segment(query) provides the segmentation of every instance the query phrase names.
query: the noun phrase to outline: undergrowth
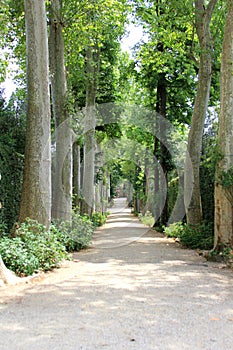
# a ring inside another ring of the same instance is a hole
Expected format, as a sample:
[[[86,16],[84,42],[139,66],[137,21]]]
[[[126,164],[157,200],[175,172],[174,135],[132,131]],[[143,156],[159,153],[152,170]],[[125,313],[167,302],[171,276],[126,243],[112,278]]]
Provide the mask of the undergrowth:
[[[57,222],[52,224],[49,230],[44,226],[31,219],[27,219],[26,222],[21,224],[13,238],[1,230],[0,243],[0,254],[7,268],[13,271],[20,276],[27,276],[32,274],[41,270],[46,271],[59,266],[60,262],[64,259],[69,259],[70,257],[69,252],[76,251],[85,248],[89,245],[93,235],[94,230],[94,226],[91,220],[88,217],[77,214],[73,214],[71,222]]]
[[[171,237],[178,238],[181,244],[189,248],[194,249],[209,250],[213,248],[214,241],[213,228],[213,224],[209,223],[209,224],[204,223],[200,225],[183,224],[180,222],[174,223],[164,228],[164,232],[166,236]]]

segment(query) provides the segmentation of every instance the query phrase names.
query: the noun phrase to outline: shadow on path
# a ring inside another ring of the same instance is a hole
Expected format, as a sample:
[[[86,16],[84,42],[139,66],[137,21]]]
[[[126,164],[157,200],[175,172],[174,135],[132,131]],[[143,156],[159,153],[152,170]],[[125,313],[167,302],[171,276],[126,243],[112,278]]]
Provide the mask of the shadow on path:
[[[96,230],[95,238],[93,242],[93,247],[99,249],[107,249],[118,248],[125,245],[129,244],[137,240],[148,232],[149,228],[142,224],[136,217],[131,214],[131,209],[127,207],[126,198],[117,198],[114,202],[114,206],[110,210],[110,214],[105,225]]]
[[[49,274],[43,281],[26,289],[16,289],[11,299],[0,296],[0,350],[57,350],[102,350],[143,350],[231,350],[233,342],[233,295],[232,272],[220,269],[220,265],[207,262],[193,251],[181,248],[175,243],[141,224],[119,200],[114,207],[106,225],[97,230],[91,248],[74,254],[75,261],[68,263],[66,267]]]

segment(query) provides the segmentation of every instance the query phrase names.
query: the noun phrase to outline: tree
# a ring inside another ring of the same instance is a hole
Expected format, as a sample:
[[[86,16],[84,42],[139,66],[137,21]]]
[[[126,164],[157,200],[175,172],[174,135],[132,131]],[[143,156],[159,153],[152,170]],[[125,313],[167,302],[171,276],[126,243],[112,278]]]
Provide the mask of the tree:
[[[47,24],[45,6],[45,1],[24,0],[25,10],[26,36],[27,54],[27,120],[26,143],[24,173],[22,193],[20,207],[19,221],[22,222],[28,217],[34,219],[48,227],[50,223],[51,211],[51,177],[50,134],[50,110],[49,87],[48,58]]]
[[[222,50],[221,69],[221,81],[220,85],[221,95],[221,105],[218,136],[218,149],[219,155],[216,170],[215,197],[215,240],[214,245],[215,249],[221,249],[228,245],[233,246],[233,105],[232,101],[233,89],[233,76],[232,72],[233,58],[233,2],[228,0],[228,11],[226,20]]]
[[[199,172],[202,141],[204,123],[207,111],[210,92],[212,69],[212,54],[213,50],[212,39],[210,29],[211,20],[215,6],[218,0],[209,0],[207,7],[205,0],[195,0],[195,25],[200,47],[200,57],[198,77],[198,84],[195,101],[188,140],[188,145],[187,149],[191,160],[192,168],[192,178],[190,178],[189,168],[188,165],[185,174],[185,190],[187,195],[185,201],[187,222],[191,224],[200,224],[202,220],[202,212],[201,201]],[[192,191],[191,198],[190,197],[190,186]]]
[[[82,193],[81,212],[90,214],[94,211],[94,206],[95,150],[96,102],[102,103],[111,102],[108,99],[113,97],[112,91],[108,89],[113,87],[110,75],[112,72],[112,65],[109,58],[115,54],[120,45],[114,45],[123,33],[123,28],[126,17],[126,1],[109,0],[104,2],[98,1],[83,0],[78,2],[72,1],[67,1],[67,19],[73,13],[71,24],[66,32],[65,40],[69,40],[69,46],[67,46],[67,59],[72,89],[76,94],[75,98],[79,107],[85,109],[83,144],[83,170]],[[77,183],[75,179],[75,188]]]
[[[83,195],[84,199],[82,203],[82,212],[91,215],[94,209],[94,181],[95,159],[95,138],[96,112],[96,98],[98,82],[99,65],[100,55],[100,49],[98,46],[98,41],[92,46],[88,46],[86,52],[86,96],[85,122],[84,137],[84,149],[83,190]]]
[[[171,155],[164,143],[172,142],[170,138],[168,130],[164,130],[164,125],[158,125],[158,116],[168,119],[171,123],[183,125],[189,123],[192,112],[191,102],[194,98],[196,70],[196,63],[190,57],[196,44],[196,40],[192,23],[193,19],[192,7],[189,1],[160,0],[156,1],[150,1],[145,4],[138,1],[137,13],[145,29],[148,33],[148,42],[141,45],[138,55],[140,71],[137,76],[143,90],[143,95],[142,102],[144,106],[157,112],[153,121],[154,128],[153,133],[157,134],[154,138],[154,155],[159,161],[155,163],[154,172],[154,208],[153,213],[158,223],[163,225],[167,223],[169,215],[168,200],[161,200],[164,195],[168,197],[169,193],[168,180],[174,165],[171,159]],[[158,134],[160,135],[163,141],[158,139]],[[162,174],[158,173],[161,166]],[[184,201],[180,196],[180,202]]]
[[[49,8],[50,12],[50,24],[49,47],[50,72],[51,80],[52,104],[54,120],[55,120],[55,145],[54,164],[52,194],[52,218],[55,219],[71,220],[72,200],[72,142],[71,123],[68,114],[67,91],[67,86],[64,56],[63,22],[62,15],[62,1],[58,0],[51,0]]]

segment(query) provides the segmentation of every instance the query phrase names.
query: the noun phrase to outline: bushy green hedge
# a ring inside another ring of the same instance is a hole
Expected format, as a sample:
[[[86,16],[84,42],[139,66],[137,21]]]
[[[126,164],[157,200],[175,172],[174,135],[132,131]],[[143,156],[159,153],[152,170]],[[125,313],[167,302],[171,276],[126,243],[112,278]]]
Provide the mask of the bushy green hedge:
[[[52,230],[55,230],[57,233],[58,240],[63,244],[68,252],[78,251],[84,248],[88,247],[93,236],[94,230],[94,226],[92,222],[88,216],[82,216],[78,213],[73,213],[72,222],[66,222],[56,223],[55,226],[51,227]]]
[[[78,214],[74,214],[72,218],[72,222],[63,222],[51,225],[50,230],[47,230],[45,226],[38,224],[36,221],[28,219],[25,223],[21,224],[19,229],[17,230],[16,237],[12,238],[2,233],[0,239],[0,254],[7,268],[13,271],[18,275],[30,275],[40,270],[46,271],[59,266],[59,263],[64,259],[69,259],[69,255],[68,252],[76,251],[85,248],[89,245],[93,235],[94,229],[94,225],[88,217]]]
[[[179,238],[181,244],[187,247],[192,249],[196,249],[209,250],[213,248],[214,238],[213,229],[213,225],[204,223],[200,225],[195,225],[183,224],[180,222],[174,223],[164,228],[164,233],[169,237]]]
[[[45,227],[32,220],[28,220],[22,224],[18,230],[16,238],[2,237],[0,240],[0,253],[5,264],[9,269],[20,275],[30,275],[34,272],[40,269],[45,271],[58,266],[60,261],[69,257],[64,246],[58,239],[57,234],[51,231],[47,231]]]

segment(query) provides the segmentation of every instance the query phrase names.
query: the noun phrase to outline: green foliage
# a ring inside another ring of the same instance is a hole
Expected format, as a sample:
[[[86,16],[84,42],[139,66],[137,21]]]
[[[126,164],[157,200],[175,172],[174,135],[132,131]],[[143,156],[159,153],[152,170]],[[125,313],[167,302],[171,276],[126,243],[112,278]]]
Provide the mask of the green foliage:
[[[181,233],[182,234],[184,227],[181,221],[176,223],[170,224],[170,225],[166,227],[166,226],[163,227],[164,231],[165,235],[170,238],[170,237],[175,238],[180,238]]]
[[[106,222],[106,220],[108,213],[103,213],[103,214],[98,212],[94,212],[96,213],[93,213],[91,217],[91,221],[92,221],[94,226],[96,227],[104,225]]]
[[[154,219],[150,211],[145,211],[147,212],[143,215],[140,213],[138,216],[141,222],[145,225],[151,227],[153,227],[154,223]]]
[[[23,157],[25,145],[25,117],[23,100],[24,96],[15,95],[10,101],[8,105],[6,106],[0,94],[0,131],[1,129],[0,138],[0,171],[1,177],[0,184],[1,190],[0,197],[0,201],[2,205],[2,209],[0,209],[0,222],[6,224],[8,229],[9,230],[17,219],[19,208],[23,173],[24,157]]]
[[[228,170],[224,171],[221,172],[220,176],[221,180],[221,184],[223,187],[223,188],[227,189],[232,187],[233,185],[233,167],[230,167]]]
[[[19,236],[13,239],[7,238],[9,237],[5,237],[0,240],[0,253],[5,264],[7,268],[13,271],[18,275],[32,275],[34,272],[39,270],[39,261],[27,248],[25,244]]]
[[[68,252],[77,251],[84,248],[88,247],[92,238],[94,230],[94,226],[92,222],[88,216],[82,216],[78,213],[73,213],[72,218],[72,222],[67,221],[59,223],[55,223],[55,225],[51,227],[51,230],[55,230],[57,233],[58,240],[63,244]]]
[[[180,222],[174,223],[164,228],[164,233],[169,237],[179,238],[181,244],[189,248],[194,249],[201,249],[208,250],[212,249],[214,240],[213,233],[213,225],[204,223],[200,225],[195,225],[183,224]]]
[[[217,124],[215,120],[218,115],[213,115],[209,114],[205,126],[205,132],[203,136],[202,151],[201,161],[200,168],[200,183],[202,206],[203,216],[203,220],[209,222],[214,222],[214,192],[215,180],[216,164],[220,157],[220,153],[218,149],[216,138],[217,132]]]
[[[182,233],[180,237],[180,241],[183,245],[188,247],[192,249],[198,249],[208,250],[212,248],[213,246],[214,241],[213,230],[213,225],[211,224],[204,224],[200,225],[185,225]]]
[[[0,253],[4,262],[7,267],[19,275],[30,275],[39,270],[43,270],[46,271],[59,266],[59,262],[63,259],[67,259],[68,255],[63,244],[59,241],[57,232],[53,230],[47,231],[46,227],[37,223],[36,221],[28,219],[27,221],[20,226],[17,233],[17,237],[12,238],[6,237],[2,237],[0,240]]]
[[[171,180],[168,183],[168,194],[167,198],[168,202],[168,212],[171,213],[174,207],[175,203],[176,202],[179,188],[178,189],[179,183],[179,178],[175,172],[172,172],[170,176]]]
[[[220,243],[222,244],[218,244],[218,246],[216,250],[211,250],[210,252],[210,256],[215,257],[219,256],[223,258],[224,260],[233,259],[233,250],[230,244],[226,244]]]
[[[72,218],[72,222],[61,222],[60,224],[52,225],[48,231],[46,227],[33,220],[28,219],[25,223],[22,223],[16,233],[18,235],[13,238],[9,238],[3,232],[0,240],[0,253],[4,262],[7,267],[19,275],[30,275],[39,270],[43,270],[46,271],[59,266],[60,261],[69,258],[68,252],[79,250],[88,246],[93,235],[94,229],[94,225],[88,217],[75,213]],[[4,226],[2,231],[5,231]]]

